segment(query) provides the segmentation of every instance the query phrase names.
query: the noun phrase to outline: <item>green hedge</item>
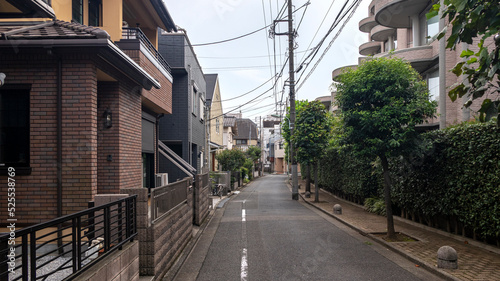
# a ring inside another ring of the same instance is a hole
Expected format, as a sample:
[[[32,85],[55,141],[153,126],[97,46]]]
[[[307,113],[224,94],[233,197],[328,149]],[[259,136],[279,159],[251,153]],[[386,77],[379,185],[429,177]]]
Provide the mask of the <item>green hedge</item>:
[[[393,180],[394,184],[393,197],[395,204],[409,211],[427,217],[442,216],[455,219],[475,234],[483,238],[500,237],[500,131],[494,122],[479,124],[464,124],[438,131],[433,131],[424,135],[426,139],[432,142],[432,147],[422,155],[417,155],[404,159],[393,159]]]
[[[353,153],[335,148],[329,148],[325,156],[320,160],[318,182],[321,187],[333,193],[357,202],[362,205],[366,198],[377,196],[381,178],[379,173],[372,172],[372,164],[370,159],[356,156]]]
[[[409,156],[391,159],[391,169],[393,184],[392,196],[395,207],[413,218],[444,229],[443,225],[447,225],[448,230],[454,228],[465,234],[484,239],[498,241],[500,236],[500,130],[494,122],[477,124],[463,124],[442,130],[428,132],[422,136],[428,145],[427,149]],[[350,153],[330,147],[327,154],[320,162],[319,185],[336,194],[361,204],[366,198],[379,196],[382,188],[382,176],[375,164],[375,159],[359,158]]]

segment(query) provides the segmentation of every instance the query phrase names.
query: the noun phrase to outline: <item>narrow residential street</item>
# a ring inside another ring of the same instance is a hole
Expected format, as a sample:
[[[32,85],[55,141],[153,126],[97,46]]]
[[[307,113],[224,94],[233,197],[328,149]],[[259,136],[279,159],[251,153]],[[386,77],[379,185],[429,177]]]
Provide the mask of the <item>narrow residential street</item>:
[[[438,280],[438,278],[363,236],[325,215],[309,208],[301,202],[293,201],[283,175],[268,175],[254,181],[227,202],[223,208],[217,209],[214,216],[195,247],[174,280],[360,280]]]

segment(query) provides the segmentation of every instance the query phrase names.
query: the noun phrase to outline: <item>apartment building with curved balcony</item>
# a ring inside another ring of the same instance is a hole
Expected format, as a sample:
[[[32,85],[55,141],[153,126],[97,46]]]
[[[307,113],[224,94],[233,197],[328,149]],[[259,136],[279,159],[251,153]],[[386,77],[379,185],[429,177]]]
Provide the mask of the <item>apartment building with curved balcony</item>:
[[[461,44],[453,51],[445,49],[445,40],[451,32],[451,27],[443,40],[436,40],[437,35],[449,22],[436,16],[430,19],[426,19],[426,14],[436,1],[422,0],[373,0],[368,6],[368,16],[359,22],[359,30],[368,34],[368,41],[359,46],[360,61],[372,56],[376,58],[390,56],[403,58],[409,62],[421,75],[427,82],[432,99],[438,101],[437,117],[429,121],[429,127],[441,128],[474,118],[474,114],[479,108],[481,101],[475,102],[470,109],[462,107],[468,97],[452,102],[448,96],[448,92],[451,86],[464,78],[458,77],[449,71],[461,60],[460,55],[463,50],[468,48],[474,50],[477,44]],[[332,75],[333,81],[340,74],[344,67],[333,70]]]

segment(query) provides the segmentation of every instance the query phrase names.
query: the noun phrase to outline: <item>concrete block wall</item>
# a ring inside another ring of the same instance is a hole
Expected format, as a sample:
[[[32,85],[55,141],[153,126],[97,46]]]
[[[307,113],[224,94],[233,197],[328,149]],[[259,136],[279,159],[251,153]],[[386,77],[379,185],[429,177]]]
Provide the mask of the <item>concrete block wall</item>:
[[[160,276],[166,272],[173,264],[192,237],[192,219],[193,215],[192,204],[186,203],[174,209],[171,214],[153,224],[149,232],[149,241],[153,248],[146,248],[146,263],[141,263],[141,274],[148,272],[148,275]],[[192,192],[188,197],[188,202],[192,202]]]
[[[90,268],[80,276],[74,279],[78,281],[101,281],[105,280],[116,281],[135,281],[139,280],[139,242],[136,240],[132,242],[125,244],[122,249],[114,252],[95,265]]]
[[[140,188],[134,189],[125,189],[121,190],[122,193],[138,195],[137,204],[137,216],[138,238],[140,245],[139,253],[140,271],[140,276],[153,276],[156,278],[161,277],[171,266],[192,237],[193,205],[193,191],[188,192],[187,202],[180,205],[173,209],[168,215],[153,223],[150,222],[150,217],[148,211],[148,198],[147,189]]]
[[[209,199],[210,187],[209,185],[203,186],[201,176],[197,175],[195,181],[193,198],[194,202],[194,214],[193,223],[199,226],[205,219],[208,215],[209,211]]]

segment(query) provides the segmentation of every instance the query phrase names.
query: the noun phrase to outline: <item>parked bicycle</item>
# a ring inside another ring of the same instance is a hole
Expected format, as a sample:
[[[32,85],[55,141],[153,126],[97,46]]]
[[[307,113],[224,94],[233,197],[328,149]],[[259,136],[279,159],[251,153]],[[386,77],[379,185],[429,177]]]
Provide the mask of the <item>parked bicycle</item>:
[[[212,194],[212,195],[217,196],[219,196],[221,199],[225,189],[225,185],[223,184],[215,183],[214,185],[213,183]]]

